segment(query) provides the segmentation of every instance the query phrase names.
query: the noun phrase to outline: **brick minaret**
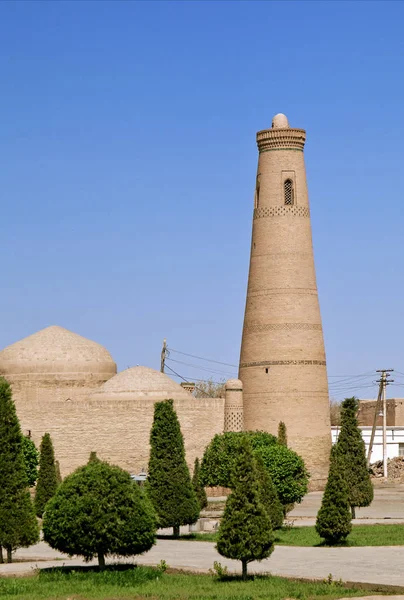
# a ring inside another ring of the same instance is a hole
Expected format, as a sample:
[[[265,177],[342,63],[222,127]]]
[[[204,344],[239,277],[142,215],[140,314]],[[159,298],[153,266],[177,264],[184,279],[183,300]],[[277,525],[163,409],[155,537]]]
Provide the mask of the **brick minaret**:
[[[249,430],[264,430],[276,434],[279,421],[285,421],[287,428],[288,444],[304,458],[311,475],[311,489],[319,489],[324,485],[327,475],[329,454],[331,445],[328,388],[324,344],[314,265],[309,206],[303,151],[306,135],[304,130],[290,128],[286,116],[278,113],[273,119],[272,128],[257,132],[259,154],[254,206],[250,267],[241,352],[239,376],[243,383],[244,395],[244,429]]]

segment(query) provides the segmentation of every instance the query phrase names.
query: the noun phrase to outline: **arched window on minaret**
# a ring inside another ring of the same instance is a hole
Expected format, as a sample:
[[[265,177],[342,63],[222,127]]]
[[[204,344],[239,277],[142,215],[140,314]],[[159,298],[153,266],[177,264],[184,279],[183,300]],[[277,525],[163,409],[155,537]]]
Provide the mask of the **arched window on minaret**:
[[[287,205],[293,205],[294,203],[294,194],[293,181],[290,179],[286,179],[284,182],[284,204]]]
[[[254,203],[256,210],[259,206],[259,202],[260,186],[260,174],[258,174],[256,180],[255,198]]]

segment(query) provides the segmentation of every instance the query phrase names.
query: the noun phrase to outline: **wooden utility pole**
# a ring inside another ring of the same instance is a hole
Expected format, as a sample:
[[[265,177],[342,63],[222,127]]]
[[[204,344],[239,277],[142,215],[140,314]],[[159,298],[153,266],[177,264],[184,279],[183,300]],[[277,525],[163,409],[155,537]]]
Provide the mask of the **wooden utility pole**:
[[[370,461],[370,456],[372,449],[376,426],[377,417],[381,408],[382,408],[383,422],[383,475],[386,480],[388,476],[387,463],[387,413],[386,390],[387,386],[395,380],[387,380],[390,376],[390,372],[394,371],[394,369],[383,369],[375,371],[382,374],[378,381],[379,387],[378,399],[376,403],[374,421],[368,454],[368,464]]]
[[[165,362],[167,355],[167,343],[165,338],[163,341],[163,345],[161,353],[161,367],[160,369],[161,373],[164,373],[165,369]]]

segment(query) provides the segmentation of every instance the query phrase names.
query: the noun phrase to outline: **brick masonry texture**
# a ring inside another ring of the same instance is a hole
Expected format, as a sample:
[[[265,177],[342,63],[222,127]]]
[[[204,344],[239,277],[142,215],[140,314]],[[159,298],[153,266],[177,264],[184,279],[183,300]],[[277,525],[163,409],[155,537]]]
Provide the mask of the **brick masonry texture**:
[[[305,136],[304,130],[288,128],[286,117],[281,115],[274,118],[275,127],[257,133],[259,153],[253,222],[250,264],[239,373],[244,387],[244,427],[251,430],[260,429],[276,434],[279,421],[285,421],[287,428],[289,445],[302,455],[311,474],[311,489],[321,489],[326,481],[331,443],[329,412],[329,401],[325,353],[316,281],[312,243],[310,216],[303,151]],[[292,205],[285,205],[285,184],[286,180],[292,181],[293,193]],[[282,128],[275,126],[279,116]]]

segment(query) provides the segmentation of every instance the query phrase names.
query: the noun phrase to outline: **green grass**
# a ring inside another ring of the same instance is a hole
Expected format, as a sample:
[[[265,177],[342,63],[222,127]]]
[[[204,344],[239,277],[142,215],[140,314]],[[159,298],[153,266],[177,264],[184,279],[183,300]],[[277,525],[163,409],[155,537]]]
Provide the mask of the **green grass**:
[[[379,525],[354,525],[351,532],[343,546],[389,546],[404,545],[404,525]],[[275,544],[279,545],[298,546],[322,546],[322,540],[316,532],[314,527],[293,527],[285,527],[275,532]],[[217,539],[217,533],[209,533],[205,534],[200,533],[180,537],[184,540],[194,540],[215,542]]]
[[[226,578],[223,582],[209,575],[175,574],[162,573],[159,569],[138,567],[125,570],[108,569],[101,573],[91,570],[75,569],[65,570],[61,568],[23,578],[0,578],[0,596],[2,600],[88,600],[93,599],[114,600],[118,599],[137,600],[211,600],[257,600],[262,599],[281,600],[285,598],[326,600],[350,596],[362,596],[370,593],[367,591],[349,588],[333,583],[299,582],[271,576],[260,576],[245,582],[238,577]]]

